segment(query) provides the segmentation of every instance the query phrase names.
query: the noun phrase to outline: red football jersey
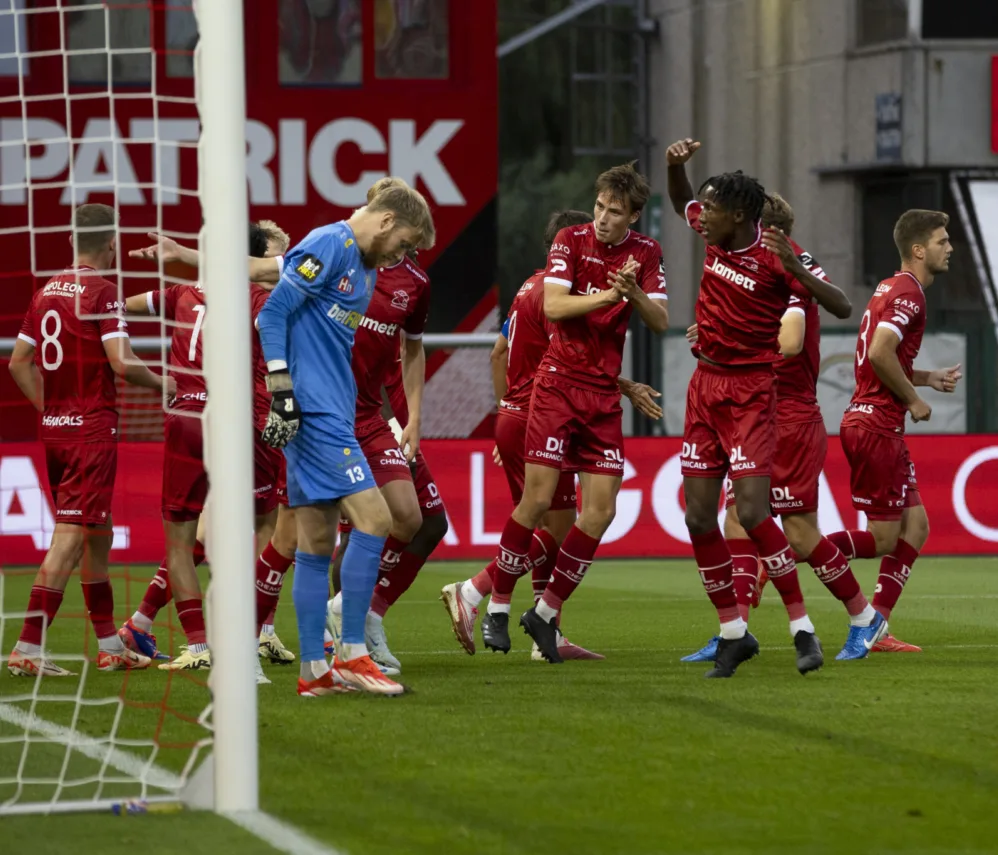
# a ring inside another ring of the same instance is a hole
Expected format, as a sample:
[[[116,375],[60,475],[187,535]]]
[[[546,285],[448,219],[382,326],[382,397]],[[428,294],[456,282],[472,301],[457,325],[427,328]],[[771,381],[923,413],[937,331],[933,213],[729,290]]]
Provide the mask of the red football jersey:
[[[777,420],[781,423],[794,423],[816,421],[822,419],[815,392],[820,366],[820,314],[817,301],[800,285],[791,295],[786,313],[801,313],[805,320],[805,331],[802,351],[796,356],[776,363],[777,386]],[[828,277],[812,256],[791,240],[794,251],[800,261],[816,277],[828,282]]]
[[[500,404],[503,411],[527,419],[533,388],[533,383],[540,364],[548,348],[554,326],[546,317],[543,310],[545,270],[539,270],[526,280],[512,302],[509,315],[507,366],[506,374],[507,390]]]
[[[254,327],[251,333],[251,339],[253,374],[253,410],[254,426],[261,431],[266,425],[271,403],[271,395],[267,388],[266,381],[268,372],[256,326],[256,321],[271,292],[252,282],[250,286],[251,318]]]
[[[889,435],[904,434],[907,407],[878,378],[868,358],[868,350],[876,328],[885,328],[898,337],[897,356],[905,376],[911,379],[914,361],[919,351],[925,327],[926,305],[923,289],[916,277],[909,272],[901,272],[879,284],[862,318],[857,343],[855,359],[856,388],[842,423]]]
[[[781,361],[778,342],[781,319],[788,305],[791,292],[800,288],[793,277],[785,271],[776,255],[763,247],[760,227],[752,245],[742,250],[728,251],[707,244],[700,289],[695,308],[699,339],[693,352],[721,365],[771,364]],[[686,219],[691,228],[700,233],[699,217],[702,210],[701,202],[691,201],[686,208]]]
[[[667,299],[662,252],[658,242],[630,229],[618,245],[610,246],[596,239],[594,224],[567,227],[559,232],[550,250],[543,283],[568,288],[572,294],[583,295],[609,289],[607,273],[621,268],[630,255],[641,264],[637,274],[639,287],[653,299]],[[622,301],[577,318],[572,318],[553,324],[553,335],[539,370],[554,373],[573,385],[606,392],[617,390],[627,327],[633,309],[628,302]]]
[[[54,277],[33,296],[18,337],[35,347],[34,360],[43,378],[44,406],[41,437],[46,442],[108,441],[116,438],[118,422],[116,402],[115,376],[104,349],[104,342],[116,338],[128,338],[127,326],[123,318],[124,303],[118,300],[117,287],[100,276],[91,267],[73,267]]]
[[[401,331],[410,339],[422,338],[425,327],[429,304],[430,281],[426,274],[409,258],[404,259],[392,267],[379,269],[372,299],[357,329],[352,355],[352,366],[357,387],[356,426],[357,433],[364,433],[362,426],[381,423],[382,396],[380,391],[394,371],[399,358]]]
[[[203,410],[207,397],[202,358],[202,333],[206,309],[204,290],[199,283],[174,285],[160,291],[151,291],[147,293],[150,314],[158,315],[162,306],[162,316],[172,324],[170,366],[166,371],[176,379],[177,389],[174,405],[175,409],[194,410]]]

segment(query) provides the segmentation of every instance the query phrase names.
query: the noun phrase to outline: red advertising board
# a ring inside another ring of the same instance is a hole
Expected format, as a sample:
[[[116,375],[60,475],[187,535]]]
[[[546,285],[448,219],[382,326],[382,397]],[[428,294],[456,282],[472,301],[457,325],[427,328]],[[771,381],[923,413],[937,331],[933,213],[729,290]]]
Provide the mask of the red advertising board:
[[[924,554],[998,554],[998,508],[992,487],[998,478],[998,436],[909,437],[921,493],[933,528]],[[618,500],[617,516],[601,547],[600,557],[691,557],[683,516],[678,439],[632,439],[626,445],[625,481]],[[500,530],[511,508],[504,474],[492,461],[492,442],[469,440],[428,440],[422,446],[448,510],[450,532],[433,557],[441,559],[487,559],[493,557]],[[39,443],[0,444],[0,565],[38,564],[53,526],[53,512],[45,486],[43,447]],[[163,447],[153,443],[121,443],[114,513],[116,536],[112,559],[122,563],[152,563],[162,559],[163,541],[159,512],[159,489]],[[821,485],[820,527],[827,532],[865,525],[850,502],[848,471],[839,443],[832,439]]]
[[[433,0],[419,4],[377,0],[317,4],[301,0],[245,0],[247,191],[252,219],[273,219],[297,242],[316,226],[342,219],[364,203],[368,186],[387,173],[402,176],[424,193],[433,211],[437,245],[419,255],[434,284],[429,327],[434,333],[457,330],[494,285],[498,172],[497,0]],[[198,195],[198,120],[191,50],[198,36],[190,3],[114,3],[114,46],[132,51],[108,57],[95,49],[89,56],[76,51],[104,45],[104,12],[70,12],[60,0],[36,0],[24,19],[19,50],[32,53],[20,78],[9,70],[0,75],[0,271],[0,339],[15,336],[33,290],[70,263],[69,226],[73,204],[100,202],[118,206],[122,251],[146,244],[148,230],[165,230],[196,239],[202,220]],[[11,383],[0,376],[0,440],[34,439],[33,416]],[[150,265],[119,252],[120,283],[127,296],[152,287]],[[157,335],[157,329],[136,325],[134,335]]]

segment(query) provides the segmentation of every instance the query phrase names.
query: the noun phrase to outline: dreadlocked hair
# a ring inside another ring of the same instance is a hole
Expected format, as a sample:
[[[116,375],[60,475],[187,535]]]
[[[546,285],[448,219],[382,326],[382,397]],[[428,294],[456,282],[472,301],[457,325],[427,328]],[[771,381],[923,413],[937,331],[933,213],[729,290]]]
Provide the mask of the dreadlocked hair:
[[[756,222],[760,220],[768,198],[765,189],[758,180],[745,174],[740,170],[735,172],[725,173],[709,180],[713,189],[713,201],[720,206],[731,211],[742,210],[751,222]]]
[[[718,176],[712,176],[708,178],[701,184],[696,193],[696,198],[700,199],[705,189],[709,186],[714,186],[717,180],[718,180]]]

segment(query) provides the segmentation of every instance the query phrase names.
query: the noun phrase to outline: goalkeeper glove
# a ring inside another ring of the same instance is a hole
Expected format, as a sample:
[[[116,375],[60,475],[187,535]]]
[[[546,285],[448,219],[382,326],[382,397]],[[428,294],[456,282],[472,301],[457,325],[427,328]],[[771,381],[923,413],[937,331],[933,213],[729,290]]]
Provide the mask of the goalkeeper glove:
[[[267,422],[262,432],[262,440],[268,445],[275,448],[284,448],[295,436],[299,428],[302,414],[300,406],[295,397],[291,377],[287,368],[269,373],[266,379],[267,387],[273,397]]]

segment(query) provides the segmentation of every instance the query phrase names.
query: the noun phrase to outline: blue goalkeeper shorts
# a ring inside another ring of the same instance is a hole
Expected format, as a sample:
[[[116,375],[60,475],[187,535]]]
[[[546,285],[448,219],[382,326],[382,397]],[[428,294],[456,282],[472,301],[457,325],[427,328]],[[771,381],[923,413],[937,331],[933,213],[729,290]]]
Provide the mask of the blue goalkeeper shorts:
[[[303,413],[298,433],[285,449],[289,506],[293,508],[337,501],[342,498],[376,486],[369,467],[353,432],[353,424],[328,414]]]

